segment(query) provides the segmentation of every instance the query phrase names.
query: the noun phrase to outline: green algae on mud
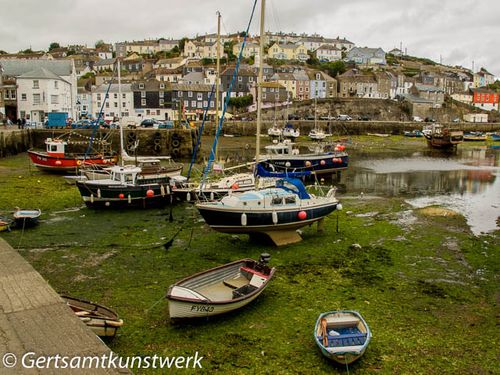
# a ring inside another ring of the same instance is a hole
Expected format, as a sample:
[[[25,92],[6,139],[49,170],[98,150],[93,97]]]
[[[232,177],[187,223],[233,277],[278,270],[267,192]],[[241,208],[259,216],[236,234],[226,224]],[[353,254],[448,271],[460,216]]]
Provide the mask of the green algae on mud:
[[[498,310],[500,257],[497,232],[487,236],[473,237],[462,217],[440,217],[424,215],[408,206],[399,198],[343,198],[344,210],[325,219],[325,232],[317,234],[315,226],[303,229],[303,242],[282,248],[274,248],[248,241],[247,237],[219,234],[206,227],[194,207],[186,204],[177,204],[173,209],[174,223],[168,222],[168,210],[128,211],[94,211],[84,208],[75,187],[65,184],[61,176],[51,176],[28,168],[25,155],[0,160],[0,209],[7,210],[14,206],[43,208],[41,224],[35,229],[0,234],[13,246],[42,274],[57,291],[94,300],[115,309],[125,321],[125,325],[117,337],[108,344],[120,356],[152,355],[167,356],[201,354],[204,372],[239,373],[318,373],[345,372],[344,368],[331,365],[316,349],[312,335],[315,320],[320,312],[337,309],[355,309],[361,312],[372,329],[374,338],[363,358],[348,369],[356,373],[442,373],[449,374],[494,373],[498,367],[494,332]],[[216,318],[180,324],[170,323],[164,295],[169,285],[180,278],[214,266],[244,257],[258,257],[263,251],[272,254],[271,264],[277,268],[276,278],[262,296],[244,309]],[[167,251],[162,245],[173,237],[179,228],[183,228]],[[150,369],[142,373],[165,373]]]

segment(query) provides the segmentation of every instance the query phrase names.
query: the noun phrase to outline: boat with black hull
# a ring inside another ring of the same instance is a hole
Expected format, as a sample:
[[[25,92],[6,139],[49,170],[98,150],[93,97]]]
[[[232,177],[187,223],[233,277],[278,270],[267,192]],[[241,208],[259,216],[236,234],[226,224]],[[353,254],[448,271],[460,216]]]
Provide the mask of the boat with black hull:
[[[162,175],[157,176],[149,174],[145,178],[140,178],[141,168],[133,166],[116,166],[110,168],[110,177],[106,179],[102,179],[82,181],[77,181],[76,184],[85,203],[90,208],[141,208],[160,207],[170,203],[171,193],[169,182],[169,177]]]
[[[301,154],[297,148],[294,148],[294,143],[289,141],[285,141],[274,144],[265,147],[267,153],[261,156],[259,165],[269,172],[291,172],[308,171],[312,174],[330,174],[348,168],[349,157],[344,145],[323,144],[321,143],[315,144],[312,148],[312,152],[305,154]]]
[[[464,136],[463,131],[459,130],[450,129],[442,126],[438,124],[435,124],[428,128],[429,129],[424,129],[423,134],[427,141],[429,147],[440,149],[452,149],[456,148],[458,144],[462,143],[464,140]]]

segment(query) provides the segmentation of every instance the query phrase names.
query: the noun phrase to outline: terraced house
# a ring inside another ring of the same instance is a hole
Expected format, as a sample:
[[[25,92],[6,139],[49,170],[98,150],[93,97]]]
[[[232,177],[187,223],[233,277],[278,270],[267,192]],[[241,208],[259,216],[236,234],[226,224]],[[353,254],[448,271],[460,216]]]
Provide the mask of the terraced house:
[[[305,46],[297,44],[281,44],[275,43],[268,49],[268,56],[275,59],[282,60],[294,60],[306,62],[309,58],[309,56],[307,53],[307,49]]]
[[[160,120],[170,120],[175,118],[175,114],[173,109],[172,92],[172,87],[170,83],[161,82],[156,80],[148,80],[146,81],[135,82],[131,84],[131,89],[133,93],[133,105],[136,116],[146,118],[154,118]]]
[[[208,102],[212,88],[211,85],[201,84],[180,84],[171,84],[173,109],[177,110],[181,109],[187,118],[195,120],[202,120],[204,111],[209,104]],[[209,109],[215,110],[215,98],[213,95]]]

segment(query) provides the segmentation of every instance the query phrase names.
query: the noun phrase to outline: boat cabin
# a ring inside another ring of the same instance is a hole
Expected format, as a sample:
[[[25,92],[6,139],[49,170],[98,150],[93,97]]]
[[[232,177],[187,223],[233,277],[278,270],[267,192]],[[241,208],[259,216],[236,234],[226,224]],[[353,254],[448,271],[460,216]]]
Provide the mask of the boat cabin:
[[[65,141],[58,139],[47,138],[45,142],[47,154],[50,156],[57,157],[64,157],[65,155],[65,146],[68,144]]]
[[[111,180],[118,182],[122,184],[135,184],[137,180],[137,176],[142,172],[141,168],[133,166],[116,166],[109,168],[111,175]]]
[[[267,146],[265,148],[268,155],[274,155],[272,156],[280,155],[278,156],[289,155],[298,155],[300,150],[293,148],[294,143],[293,142],[285,141],[286,142],[281,142]]]

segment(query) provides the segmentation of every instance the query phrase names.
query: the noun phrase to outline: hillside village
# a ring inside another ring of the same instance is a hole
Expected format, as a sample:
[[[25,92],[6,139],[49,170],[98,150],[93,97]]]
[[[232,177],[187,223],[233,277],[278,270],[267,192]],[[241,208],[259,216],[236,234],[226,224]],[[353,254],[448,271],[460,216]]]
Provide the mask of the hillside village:
[[[180,115],[190,120],[201,120],[217,76],[216,61],[217,53],[221,60],[219,103],[221,107],[231,83],[237,59],[245,38],[244,32],[220,36],[220,43],[214,34],[177,40],[166,39],[118,42],[114,45],[99,41],[92,47],[77,45],[60,46],[57,42],[52,43],[47,51],[35,51],[27,50],[11,54],[0,50],[0,121],[14,123],[21,118],[32,124],[43,124],[49,112],[66,112],[74,121],[85,118],[97,118],[102,109],[103,117],[125,117],[139,120],[151,118],[162,120],[178,119]],[[377,47],[372,48],[357,46],[346,38],[289,33],[266,33],[265,59],[259,57],[258,37],[247,37],[237,78],[233,85],[229,105],[232,113],[246,113],[249,118],[255,107],[257,72],[262,60],[265,79],[262,98],[265,107],[271,108],[315,100],[321,102],[349,100],[362,107],[365,99],[379,100],[382,107],[386,100],[397,101],[404,110],[393,119],[387,114],[378,118],[366,115],[359,119],[407,120],[439,117],[440,109],[453,104],[461,106],[463,118],[443,118],[447,120],[480,122],[495,121],[498,117],[500,85],[493,74],[482,68],[474,72],[466,68],[441,65],[427,59],[409,56],[397,47],[387,52]],[[119,94],[116,70],[118,59],[121,66],[121,98]],[[215,100],[211,99],[208,115],[215,116]]]

